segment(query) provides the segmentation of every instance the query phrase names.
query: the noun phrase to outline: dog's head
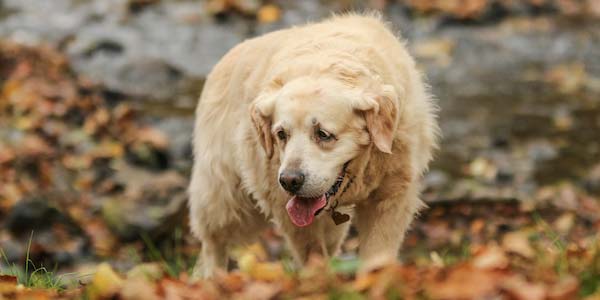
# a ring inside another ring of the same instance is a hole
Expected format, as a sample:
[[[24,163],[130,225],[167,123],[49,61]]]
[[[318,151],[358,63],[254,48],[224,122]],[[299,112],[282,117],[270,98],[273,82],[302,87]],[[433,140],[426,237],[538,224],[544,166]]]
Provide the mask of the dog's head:
[[[307,76],[298,78],[286,83],[275,82],[255,99],[251,106],[251,115],[262,146],[269,160],[278,151],[280,160],[278,179],[280,186],[292,196],[286,206],[292,222],[297,226],[306,226],[312,223],[315,215],[319,213],[328,205],[330,198],[334,198],[343,184],[347,165],[372,142],[380,152],[391,153],[393,139],[398,118],[397,95],[392,86],[372,83],[360,85],[351,84],[334,77],[321,77],[315,78]]]

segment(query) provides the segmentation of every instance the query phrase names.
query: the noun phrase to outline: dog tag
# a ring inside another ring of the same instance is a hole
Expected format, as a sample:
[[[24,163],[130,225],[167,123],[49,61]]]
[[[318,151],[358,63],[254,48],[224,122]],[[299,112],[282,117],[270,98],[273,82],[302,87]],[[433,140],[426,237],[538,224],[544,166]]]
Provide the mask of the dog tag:
[[[339,212],[334,210],[333,212],[332,210],[332,215],[331,215],[333,220],[336,225],[339,225],[346,222],[350,220],[350,215],[342,213]]]

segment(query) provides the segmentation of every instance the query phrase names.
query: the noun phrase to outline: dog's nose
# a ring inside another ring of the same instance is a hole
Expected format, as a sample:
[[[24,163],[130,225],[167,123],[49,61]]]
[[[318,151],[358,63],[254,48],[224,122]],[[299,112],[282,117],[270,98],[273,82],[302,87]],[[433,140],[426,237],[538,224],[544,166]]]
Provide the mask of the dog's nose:
[[[302,186],[304,182],[304,174],[299,171],[283,171],[279,177],[279,181],[282,187],[289,192],[294,193],[298,191]]]

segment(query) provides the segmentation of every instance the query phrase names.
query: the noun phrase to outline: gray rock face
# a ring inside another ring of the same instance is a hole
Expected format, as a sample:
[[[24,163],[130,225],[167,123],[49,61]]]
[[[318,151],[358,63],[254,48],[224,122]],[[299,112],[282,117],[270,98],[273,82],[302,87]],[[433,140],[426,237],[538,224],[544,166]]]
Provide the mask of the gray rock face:
[[[232,47],[247,38],[270,31],[324,18],[334,6],[316,1],[282,1],[283,13],[280,21],[270,24],[258,24],[254,21],[233,16],[222,22],[218,22],[206,12],[203,1],[162,1],[133,13],[127,10],[128,0],[87,1],[75,0],[6,0],[3,7],[4,15],[0,20],[0,35],[29,44],[48,43],[59,45],[68,53],[77,71],[117,91],[150,99],[170,100],[185,93],[186,83],[193,79],[204,78],[218,60]],[[511,94],[522,79],[514,74],[527,68],[574,60],[582,61],[594,75],[600,73],[600,67],[596,59],[599,54],[600,29],[592,24],[585,25],[537,24],[540,30],[521,28],[517,25],[443,26],[435,19],[412,19],[397,5],[390,5],[386,12],[394,27],[414,45],[430,39],[445,39],[452,43],[451,63],[442,68],[437,65],[435,60],[421,60],[437,92],[445,96],[462,97],[490,93]],[[460,89],[450,88],[459,85]]]
[[[127,12],[127,0],[93,1],[65,0],[52,1],[28,0],[9,0],[4,5],[3,10],[13,12],[0,20],[0,35],[28,44],[49,43],[62,46],[69,55],[76,70],[96,81],[103,83],[109,88],[131,95],[154,99],[168,99],[176,96],[184,84],[182,82],[190,78],[203,78],[225,52],[248,36],[248,28],[243,24],[223,26],[214,22],[204,14],[203,5],[197,1],[163,1],[134,14]]]

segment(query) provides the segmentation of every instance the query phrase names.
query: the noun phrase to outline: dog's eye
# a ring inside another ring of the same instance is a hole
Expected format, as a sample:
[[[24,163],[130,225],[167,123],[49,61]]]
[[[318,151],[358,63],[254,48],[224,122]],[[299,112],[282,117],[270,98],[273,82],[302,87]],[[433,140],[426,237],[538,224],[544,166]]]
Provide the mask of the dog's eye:
[[[333,135],[322,129],[319,129],[317,132],[317,136],[320,141],[328,141],[332,139],[333,137]]]
[[[281,140],[285,140],[287,137],[287,135],[284,130],[279,130],[277,133],[277,137]]]

